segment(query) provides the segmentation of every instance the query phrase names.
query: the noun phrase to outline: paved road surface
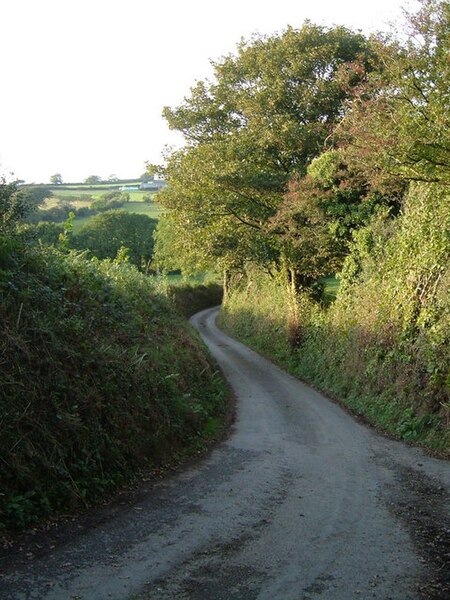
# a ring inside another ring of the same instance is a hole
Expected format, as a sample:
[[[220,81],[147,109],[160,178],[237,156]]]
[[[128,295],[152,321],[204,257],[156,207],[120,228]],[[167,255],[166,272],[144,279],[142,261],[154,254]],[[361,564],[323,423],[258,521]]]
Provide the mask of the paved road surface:
[[[156,484],[125,504],[107,509],[93,524],[72,523],[69,535],[55,541],[55,548],[34,549],[31,557],[24,547],[14,568],[6,563],[0,583],[0,599],[44,599],[121,600],[129,598],[215,600],[401,600],[450,598],[449,576],[449,518],[450,463],[426,457],[422,451],[385,439],[353,419],[338,406],[216,329],[214,309],[197,314],[193,320],[230,382],[237,397],[237,418],[230,437],[199,463]]]

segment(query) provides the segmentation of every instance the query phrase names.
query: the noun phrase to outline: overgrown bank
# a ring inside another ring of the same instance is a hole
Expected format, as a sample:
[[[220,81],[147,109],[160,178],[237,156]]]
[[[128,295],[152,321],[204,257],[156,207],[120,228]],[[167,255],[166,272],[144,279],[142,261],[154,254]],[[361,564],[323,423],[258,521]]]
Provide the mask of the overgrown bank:
[[[1,367],[0,390],[0,529],[26,526],[51,514],[91,504],[119,485],[128,481],[140,470],[154,467],[188,446],[194,445],[217,428],[226,409],[226,391],[222,380],[199,340],[168,298],[147,278],[124,260],[106,261],[88,260],[76,253],[27,245],[15,235],[0,236],[0,347]]]
[[[272,358],[295,374],[337,398],[372,422],[403,439],[420,443],[450,455],[450,303],[448,295],[450,280],[450,237],[449,194],[445,187],[422,185],[413,188],[406,202],[402,216],[394,223],[374,224],[363,232],[344,266],[342,285],[335,303],[327,308],[301,294],[294,304],[288,288],[276,279],[271,279],[260,271],[252,271],[233,288],[221,313],[221,325],[230,333]]]

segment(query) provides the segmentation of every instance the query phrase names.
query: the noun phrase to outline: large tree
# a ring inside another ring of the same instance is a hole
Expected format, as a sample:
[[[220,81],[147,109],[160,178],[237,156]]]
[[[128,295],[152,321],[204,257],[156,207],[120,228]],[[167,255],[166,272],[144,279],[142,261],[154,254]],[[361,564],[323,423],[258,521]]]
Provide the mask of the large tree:
[[[87,184],[91,185],[101,183],[102,181],[101,177],[97,175],[91,175],[85,179],[84,183]]]
[[[50,177],[50,182],[55,185],[61,185],[63,182],[62,176],[60,173],[56,173]]]
[[[306,177],[295,176],[285,197],[272,221],[272,226],[282,237],[298,264],[299,280],[310,285],[318,275],[339,269],[345,257],[353,247],[353,258],[346,262],[345,279],[358,262],[355,258],[362,242],[369,234],[367,229],[360,237],[357,231],[373,222],[376,231],[385,222],[386,232],[391,229],[385,220],[398,216],[404,194],[410,181],[450,184],[450,75],[448,58],[450,49],[450,3],[437,0],[423,0],[421,10],[409,20],[409,36],[402,42],[374,38],[371,43],[374,53],[373,64],[377,66],[354,91],[349,108],[327,141],[328,150],[311,162]]]
[[[321,152],[325,140],[343,114],[345,103],[355,85],[361,82],[370,66],[370,52],[365,38],[342,27],[328,29],[307,23],[299,30],[289,28],[281,35],[254,38],[239,45],[236,55],[231,55],[214,65],[215,75],[213,82],[199,82],[180,107],[173,109],[165,108],[164,114],[171,128],[181,131],[186,138],[186,147],[170,155],[164,174],[170,185],[158,195],[161,203],[170,208],[170,226],[175,239],[182,239],[179,250],[191,267],[204,267],[209,260],[225,268],[251,261],[265,265],[286,262],[285,243],[270,225],[292,177],[305,175],[308,163]]]
[[[101,259],[116,257],[121,248],[126,248],[131,262],[141,268],[147,269],[153,253],[153,234],[157,221],[145,215],[132,213],[122,210],[111,210],[95,215],[73,238],[73,245],[78,249],[87,249],[95,256]]]

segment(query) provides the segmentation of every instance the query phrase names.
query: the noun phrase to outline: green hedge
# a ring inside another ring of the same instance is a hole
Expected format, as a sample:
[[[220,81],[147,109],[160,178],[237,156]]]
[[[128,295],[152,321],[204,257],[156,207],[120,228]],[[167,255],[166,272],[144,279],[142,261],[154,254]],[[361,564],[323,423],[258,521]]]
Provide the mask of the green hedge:
[[[379,222],[375,226],[378,240],[370,253],[363,257],[357,245],[347,261],[352,262],[358,256],[359,271],[341,287],[336,301],[327,309],[302,296],[298,296],[293,320],[292,298],[280,281],[273,281],[261,273],[251,273],[249,278],[230,294],[221,315],[222,326],[231,333],[268,355],[297,375],[347,404],[353,409],[402,439],[420,443],[450,456],[450,300],[448,292],[450,281],[450,232],[449,193],[443,186],[414,185],[405,203],[402,216],[398,217],[394,228],[388,223],[385,236],[381,235]],[[350,270],[344,266],[344,274]]]
[[[202,437],[225,411],[225,387],[198,338],[167,297],[157,291],[152,281],[127,264],[116,261],[87,260],[75,252],[64,254],[53,248],[30,247],[17,240],[0,238],[0,353],[1,367],[0,390],[0,528],[24,527],[57,511],[65,511],[90,504],[143,469],[151,468]]]

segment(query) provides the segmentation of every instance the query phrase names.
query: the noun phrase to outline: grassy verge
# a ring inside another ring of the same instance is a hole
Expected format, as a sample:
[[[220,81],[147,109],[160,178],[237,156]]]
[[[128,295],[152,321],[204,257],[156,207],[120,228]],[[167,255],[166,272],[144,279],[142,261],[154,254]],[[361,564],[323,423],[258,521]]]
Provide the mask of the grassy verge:
[[[445,402],[446,384],[438,375],[435,355],[442,357],[446,347],[444,339],[441,350],[423,338],[413,340],[391,340],[389,344],[358,324],[355,312],[338,303],[326,308],[306,303],[300,306],[300,343],[296,348],[289,344],[290,331],[287,317],[289,302],[284,287],[261,275],[230,295],[219,316],[219,324],[227,332],[250,346],[296,376],[312,384],[330,396],[340,401],[373,424],[381,427],[387,432],[403,440],[420,444],[436,451],[443,456],[450,456],[450,431]],[[428,365],[433,365],[434,373]]]

